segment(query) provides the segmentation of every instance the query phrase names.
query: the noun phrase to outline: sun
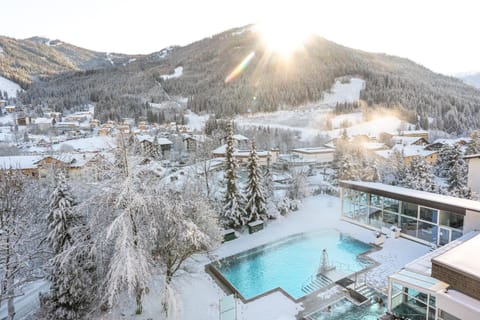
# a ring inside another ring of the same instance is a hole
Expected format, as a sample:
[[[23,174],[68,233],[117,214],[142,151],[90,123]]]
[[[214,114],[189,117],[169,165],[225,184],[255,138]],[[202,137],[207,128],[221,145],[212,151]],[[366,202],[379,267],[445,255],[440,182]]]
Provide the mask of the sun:
[[[299,50],[304,47],[304,45],[312,33],[308,25],[305,21],[301,21],[301,17],[295,16],[287,16],[281,15],[261,22],[257,25],[257,29],[261,36],[263,42],[268,50],[286,56],[290,55],[297,50]]]

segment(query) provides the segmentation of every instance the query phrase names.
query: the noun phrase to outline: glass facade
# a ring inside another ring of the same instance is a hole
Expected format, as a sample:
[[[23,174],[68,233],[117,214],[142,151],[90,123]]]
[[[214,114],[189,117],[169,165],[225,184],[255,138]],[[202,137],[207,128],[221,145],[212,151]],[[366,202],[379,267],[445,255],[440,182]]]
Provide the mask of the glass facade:
[[[417,204],[372,193],[368,193],[347,188],[343,188],[342,199],[342,215],[363,224],[371,226],[378,229],[385,227],[389,228],[395,226],[401,228],[401,233],[438,245],[444,245],[462,236],[463,232],[464,216],[460,214],[428,207]]]

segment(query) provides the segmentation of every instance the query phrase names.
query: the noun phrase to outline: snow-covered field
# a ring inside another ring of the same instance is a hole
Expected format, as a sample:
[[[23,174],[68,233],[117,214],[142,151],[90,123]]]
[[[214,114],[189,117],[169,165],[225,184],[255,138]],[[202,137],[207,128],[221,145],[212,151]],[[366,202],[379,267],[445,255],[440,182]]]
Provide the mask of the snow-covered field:
[[[188,127],[194,130],[198,131],[202,131],[205,126],[205,122],[208,120],[209,116],[208,114],[206,115],[198,115],[188,110],[185,116],[188,120],[188,124],[187,122]]]
[[[21,90],[21,87],[16,83],[12,81],[1,76],[0,77],[0,92],[1,90],[3,94],[4,91],[6,91],[9,97],[16,97],[16,94],[17,90]]]
[[[232,255],[263,244],[297,233],[314,231],[324,228],[335,228],[365,242],[371,242],[375,239],[374,232],[340,220],[340,198],[322,195],[306,198],[302,208],[286,217],[270,222],[265,230],[253,234],[243,233],[240,238],[223,244],[215,250],[210,252],[210,256],[216,259]],[[197,254],[187,261],[184,268],[174,279],[173,283],[177,296],[176,313],[171,319],[198,320],[218,319],[219,302],[226,294],[204,270],[205,265],[212,260],[205,254]],[[429,251],[428,247],[402,238],[398,239],[387,238],[382,250],[370,254],[369,256],[382,264],[371,270],[367,276],[367,282],[381,289],[387,285],[387,276],[400,269],[409,262],[423,255]],[[237,302],[238,319],[246,320],[250,319],[279,320],[295,319],[295,315],[303,309],[302,305],[295,303],[282,294],[277,292],[248,303]],[[134,315],[134,306],[131,298],[129,304],[124,304],[105,319],[159,319],[160,307],[158,298],[161,286],[161,278],[155,278],[151,284],[151,290],[145,301],[145,312],[140,316]]]
[[[183,67],[181,66],[177,67],[176,67],[173,74],[167,75],[161,75],[160,77],[165,80],[171,79],[173,78],[177,78],[181,76],[182,76],[183,72]]]
[[[237,125],[247,127],[267,126],[273,128],[278,128],[291,130],[300,132],[302,140],[308,140],[320,134],[335,137],[341,134],[344,129],[340,129],[342,124],[348,122],[351,126],[348,130],[348,134],[368,134],[377,135],[383,131],[389,131],[393,130],[400,125],[400,120],[389,119],[386,122],[384,118],[367,122],[363,122],[363,114],[359,112],[355,113],[337,116],[331,119],[333,130],[328,131],[324,129],[327,122],[327,116],[337,103],[351,102],[357,102],[360,98],[360,93],[365,84],[364,80],[357,78],[352,78],[350,82],[344,83],[337,80],[329,92],[324,93],[324,99],[315,103],[311,103],[292,110],[283,110],[270,113],[257,113],[252,115],[242,116],[238,116],[235,120]]]

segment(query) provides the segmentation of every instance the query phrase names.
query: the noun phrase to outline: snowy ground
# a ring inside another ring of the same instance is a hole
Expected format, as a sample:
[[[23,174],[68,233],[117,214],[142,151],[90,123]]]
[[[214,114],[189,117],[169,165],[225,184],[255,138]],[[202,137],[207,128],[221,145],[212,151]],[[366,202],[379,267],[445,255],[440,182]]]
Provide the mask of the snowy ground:
[[[173,78],[177,78],[183,75],[183,67],[181,66],[174,68],[174,74],[164,75],[159,76],[164,80],[172,79]]]
[[[185,115],[185,116],[188,120],[188,124],[187,122],[188,127],[195,131],[202,131],[205,126],[205,122],[208,120],[209,116],[208,114],[206,115],[198,115],[194,113],[189,110],[188,109]]]
[[[205,254],[198,254],[188,260],[183,271],[174,278],[173,285],[177,294],[177,306],[178,313],[172,318],[188,320],[201,320],[218,319],[219,300],[226,294],[204,270],[205,265],[210,262],[209,258],[219,259],[296,233],[313,231],[325,228],[335,228],[365,242],[372,242],[375,238],[373,231],[339,220],[340,204],[339,198],[321,195],[309,197],[305,200],[302,208],[286,217],[270,222],[265,230],[253,234],[243,233],[240,238],[223,244],[218,248],[210,253],[210,257]],[[402,238],[398,239],[387,238],[382,250],[370,254],[369,256],[382,264],[371,270],[367,276],[367,281],[380,289],[385,288],[387,284],[387,276],[400,269],[406,264],[429,251],[428,247]],[[238,302],[238,319],[246,320],[250,319],[279,320],[295,319],[295,315],[302,311],[302,305],[295,303],[278,292],[245,304]],[[158,315],[160,311],[159,298],[161,278],[156,278],[152,283],[152,289],[145,301],[145,314],[138,316],[133,315],[134,306],[123,305],[122,309],[111,314],[112,318],[131,319],[161,319]],[[325,292],[322,298],[328,297],[336,292]]]
[[[21,90],[20,86],[16,83],[12,81],[1,76],[0,77],[0,91],[2,91],[2,94],[5,90],[7,92],[9,97],[16,97],[16,94],[17,90]]]

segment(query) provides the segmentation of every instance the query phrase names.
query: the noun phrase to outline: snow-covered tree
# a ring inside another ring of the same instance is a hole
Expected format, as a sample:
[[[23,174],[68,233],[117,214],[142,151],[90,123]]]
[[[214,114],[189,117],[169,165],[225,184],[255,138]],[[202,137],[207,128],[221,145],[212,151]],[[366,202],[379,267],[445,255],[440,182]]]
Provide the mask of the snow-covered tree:
[[[239,191],[237,183],[237,173],[236,175],[237,164],[234,155],[234,144],[232,122],[227,122],[227,143],[225,157],[225,175],[224,177],[226,185],[223,213],[223,217],[227,225],[234,227],[240,227],[246,224],[245,216],[246,216],[243,206],[243,199]]]
[[[395,185],[402,183],[405,179],[406,175],[406,165],[404,155],[400,150],[394,150],[390,157],[384,161],[379,164],[378,168],[380,180],[384,183]]]
[[[48,319],[80,319],[87,309],[92,300],[92,289],[95,285],[95,269],[93,245],[89,232],[76,208],[76,203],[70,191],[70,187],[66,182],[63,172],[59,171],[57,179],[57,185],[50,197],[48,220],[49,224],[49,231],[47,239],[53,251],[52,268],[49,278],[51,282],[50,294],[46,299],[45,305]]]
[[[448,189],[449,194],[457,197],[471,199],[472,197],[472,193],[471,189],[467,186],[467,178],[468,166],[465,160],[460,157],[453,165],[447,173]]]
[[[467,147],[466,152],[467,155],[478,154],[480,153],[480,133],[479,135],[478,131],[474,131],[471,136],[471,140],[467,143]]]
[[[149,214],[149,203],[145,197],[147,190],[140,179],[131,173],[122,181],[118,181],[120,188],[113,191],[112,207],[109,208],[114,216],[113,220],[107,228],[104,241],[108,244],[113,245],[113,249],[110,253],[110,259],[107,272],[105,276],[105,284],[103,294],[107,307],[113,306],[121,292],[126,289],[128,293],[135,296],[137,307],[136,311],[139,315],[143,310],[142,300],[148,289],[148,281],[150,277],[150,265],[151,261],[149,252],[152,232],[148,221],[152,218]]]
[[[246,210],[247,216],[246,221],[247,223],[258,220],[267,220],[266,203],[264,188],[263,177],[258,162],[258,157],[255,145],[254,139],[252,142],[250,156],[247,163],[247,169],[248,177],[246,189]]]
[[[0,296],[0,302],[7,301],[7,319],[13,320],[15,315],[15,297],[23,295],[22,289],[25,284],[43,277],[40,266],[44,263],[45,249],[42,241],[45,237],[44,216],[46,207],[43,199],[45,187],[40,187],[38,181],[29,179],[18,172],[1,170],[0,175]]]
[[[434,181],[434,176],[432,172],[432,167],[426,161],[423,157],[419,156],[414,156],[410,162],[406,167],[405,178],[401,183],[402,185],[416,190],[433,192],[436,191],[437,187]]]
[[[291,168],[290,172],[291,178],[290,184],[287,191],[287,197],[292,200],[300,200],[309,195],[309,192],[307,178],[307,169],[301,167],[299,168]]]
[[[165,283],[161,299],[163,310],[167,316],[171,311],[174,299],[173,290],[170,285],[174,275],[181,267],[187,258],[197,252],[211,249],[213,245],[219,243],[220,238],[220,231],[218,219],[218,215],[209,201],[199,190],[187,191],[193,189],[187,186],[180,191],[164,189],[156,192],[159,196],[153,199],[153,207],[156,208],[154,215],[154,224],[156,231],[154,249],[154,253],[157,259],[165,269]]]
[[[463,153],[460,148],[460,147],[456,145],[454,146],[446,144],[440,149],[438,159],[436,165],[436,172],[438,176],[443,177],[447,177],[449,174],[449,172],[453,167],[457,161],[463,157]]]
[[[57,178],[57,185],[50,197],[49,202],[49,211],[48,215],[49,229],[48,240],[53,250],[54,254],[59,254],[72,245],[74,240],[72,234],[76,226],[79,225],[78,214],[74,208],[76,204],[69,187],[67,183],[63,172],[59,171]]]

